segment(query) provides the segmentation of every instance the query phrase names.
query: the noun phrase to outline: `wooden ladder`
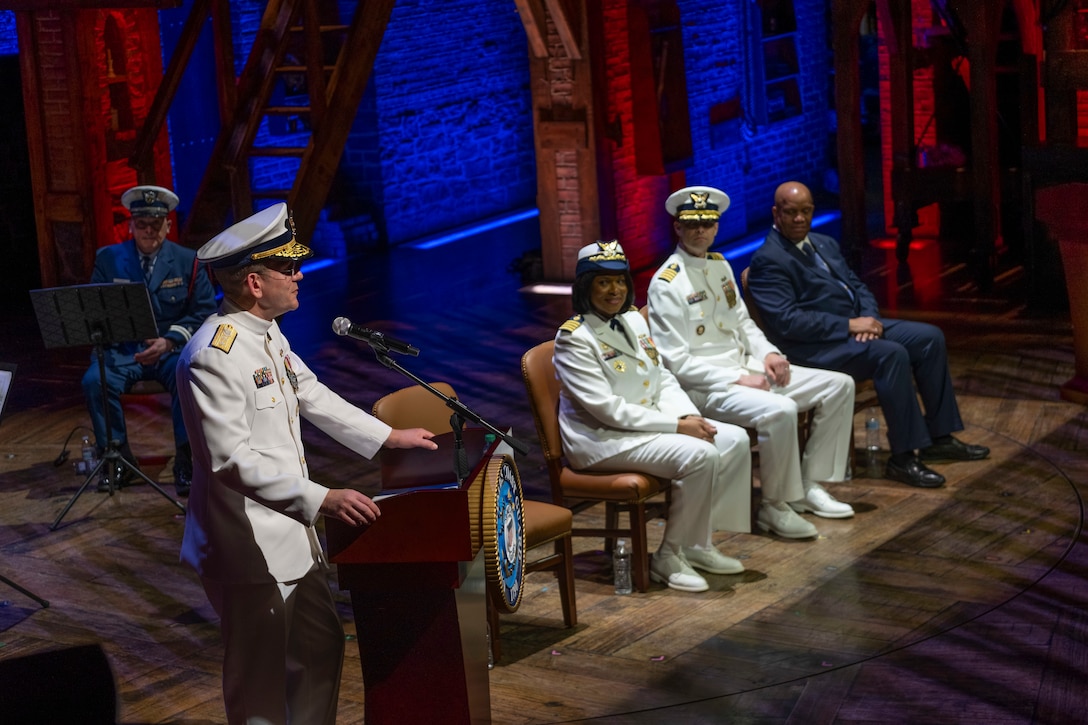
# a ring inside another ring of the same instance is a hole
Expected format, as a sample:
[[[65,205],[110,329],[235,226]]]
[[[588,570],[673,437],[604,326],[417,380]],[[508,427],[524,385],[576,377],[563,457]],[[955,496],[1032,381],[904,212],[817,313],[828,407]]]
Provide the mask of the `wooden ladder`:
[[[304,240],[311,236],[326,200],[394,4],[395,0],[368,0],[357,5],[350,25],[322,25],[317,0],[269,0],[245,66],[235,85],[223,84],[220,90],[221,103],[231,108],[223,125],[181,233],[181,243],[196,248],[230,224],[253,213],[255,198],[283,198],[292,210],[297,232]],[[299,168],[290,189],[252,189],[249,159],[271,156],[300,158]],[[261,124],[266,117],[298,116],[307,118],[308,137],[299,145],[300,134],[290,135],[295,145],[254,144]],[[305,76],[305,99],[298,105],[269,105],[276,83],[289,73]],[[171,63],[155,103],[163,120],[177,84],[173,79],[183,70],[193,43],[180,42],[177,52],[185,57]],[[189,18],[195,33],[209,12],[223,12],[221,0],[207,0],[194,4],[193,15],[204,14],[196,20]],[[334,65],[326,63],[326,50],[337,37],[340,41]],[[132,164],[140,170],[141,154],[139,143]],[[300,51],[302,62],[288,57],[288,50]],[[147,128],[147,137],[153,137],[154,128]]]

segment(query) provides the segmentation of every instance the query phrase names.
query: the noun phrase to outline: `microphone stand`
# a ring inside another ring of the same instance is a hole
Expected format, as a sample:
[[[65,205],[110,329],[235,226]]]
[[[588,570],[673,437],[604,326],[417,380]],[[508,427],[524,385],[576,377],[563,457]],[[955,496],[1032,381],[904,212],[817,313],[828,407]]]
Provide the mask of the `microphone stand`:
[[[524,443],[502,431],[463,404],[462,402],[443,393],[403,367],[389,356],[389,347],[376,339],[366,341],[373,350],[377,359],[382,365],[407,377],[439,398],[453,411],[450,420],[455,442],[455,473],[458,484],[462,484],[469,473],[467,457],[462,438],[462,428],[466,420],[474,422],[503,440],[514,450],[525,456],[529,451],[529,447]]]

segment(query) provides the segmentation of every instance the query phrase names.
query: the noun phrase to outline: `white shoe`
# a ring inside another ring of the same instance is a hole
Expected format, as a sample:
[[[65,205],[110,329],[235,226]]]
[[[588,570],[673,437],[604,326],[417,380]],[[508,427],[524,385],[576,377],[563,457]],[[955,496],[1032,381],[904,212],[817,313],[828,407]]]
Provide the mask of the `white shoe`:
[[[818,532],[812,524],[801,517],[785,502],[773,502],[765,501],[761,505],[757,518],[757,526],[764,531],[770,531],[784,538],[797,539],[818,537]]]
[[[743,564],[739,561],[723,554],[714,548],[704,548],[684,547],[682,551],[682,555],[689,565],[712,574],[736,574],[741,573],[745,570]]]
[[[657,582],[666,584],[670,588],[687,592],[700,592],[707,591],[709,587],[705,579],[692,569],[683,557],[675,554],[662,558],[656,553],[651,558],[649,566],[651,580]]]
[[[789,503],[790,507],[798,513],[812,513],[823,518],[848,518],[854,516],[855,512],[850,505],[838,501],[819,484],[810,484],[803,499]]]

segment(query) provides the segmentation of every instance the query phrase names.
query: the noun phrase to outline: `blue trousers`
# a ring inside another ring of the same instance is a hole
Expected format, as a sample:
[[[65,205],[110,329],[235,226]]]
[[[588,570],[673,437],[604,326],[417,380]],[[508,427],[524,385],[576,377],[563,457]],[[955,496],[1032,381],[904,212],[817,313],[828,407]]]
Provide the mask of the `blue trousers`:
[[[175,369],[180,352],[175,351],[163,356],[153,365],[143,365],[134,361],[131,355],[122,355],[115,351],[106,351],[105,377],[109,400],[110,431],[107,436],[105,408],[101,388],[98,359],[93,357],[90,366],[83,377],[82,384],[98,449],[103,451],[111,439],[123,444],[127,441],[126,425],[119,395],[129,391],[135,383],[144,380],[158,380],[171,395],[172,420],[175,448],[188,443],[176,390]]]
[[[852,338],[846,342],[827,346],[805,359],[791,355],[791,360],[806,365],[845,372],[858,380],[872,379],[885,417],[891,453],[900,453],[928,447],[934,438],[962,430],[963,426],[950,375],[944,335],[940,329],[927,323],[901,320],[884,319],[884,337],[862,343]]]

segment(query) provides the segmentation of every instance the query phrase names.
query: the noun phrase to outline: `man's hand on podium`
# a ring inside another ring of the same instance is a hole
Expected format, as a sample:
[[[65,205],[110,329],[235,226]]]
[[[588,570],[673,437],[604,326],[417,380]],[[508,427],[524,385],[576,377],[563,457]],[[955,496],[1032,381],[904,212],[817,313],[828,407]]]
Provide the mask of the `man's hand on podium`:
[[[320,513],[326,517],[335,518],[349,525],[356,526],[373,523],[380,515],[380,511],[377,505],[368,497],[354,489],[342,488],[329,490],[320,508]]]
[[[424,448],[430,450],[436,450],[439,446],[431,440],[435,435],[424,428],[413,428],[411,429],[393,429],[383,445],[386,448]]]

